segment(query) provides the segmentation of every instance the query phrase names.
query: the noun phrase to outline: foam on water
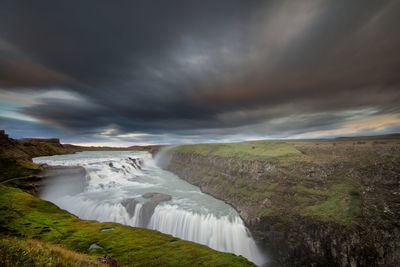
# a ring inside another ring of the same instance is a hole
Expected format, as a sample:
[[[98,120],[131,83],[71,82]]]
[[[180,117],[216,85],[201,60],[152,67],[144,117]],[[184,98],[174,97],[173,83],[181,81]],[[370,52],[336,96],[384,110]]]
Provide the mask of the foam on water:
[[[85,184],[87,185],[84,192],[74,192],[57,194],[58,185],[56,184],[45,190],[41,197],[52,202],[78,216],[83,219],[97,220],[103,222],[116,222],[132,226],[153,229],[187,240],[203,244],[220,251],[233,253],[244,256],[260,266],[266,262],[265,256],[260,252],[242,220],[233,208],[221,201],[201,192],[198,187],[189,184],[170,172],[163,170],[156,165],[149,153],[145,152],[105,151],[94,151],[92,152],[81,152],[76,154],[34,158],[34,162],[40,164],[45,163],[51,166],[82,166],[86,171]],[[143,193],[156,192],[171,195],[172,199],[158,204],[151,212],[149,220],[143,220],[145,203],[149,200],[142,197]],[[129,210],[123,203],[127,200],[132,201],[134,210]]]

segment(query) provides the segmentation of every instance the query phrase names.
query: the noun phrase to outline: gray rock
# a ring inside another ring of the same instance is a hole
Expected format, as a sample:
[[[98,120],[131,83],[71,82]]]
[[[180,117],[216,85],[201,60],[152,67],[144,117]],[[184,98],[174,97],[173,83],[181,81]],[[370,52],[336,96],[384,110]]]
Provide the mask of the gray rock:
[[[133,198],[129,198],[122,201],[121,203],[125,208],[130,216],[130,218],[132,218],[135,212],[136,204],[140,202]]]
[[[112,228],[101,229],[101,232],[110,231],[116,229],[112,227]]]
[[[153,214],[156,207],[160,202],[168,201],[172,199],[170,195],[154,192],[150,192],[142,195],[142,196],[146,201],[140,210],[139,217],[139,227],[145,227],[149,224],[150,219]],[[141,202],[134,198],[130,198],[128,199],[124,199],[121,203],[125,208],[129,214],[131,219],[135,213],[136,205]]]
[[[92,243],[88,249],[88,250],[93,249],[101,249],[103,248],[95,243]]]
[[[142,195],[143,198],[150,199],[143,206],[140,213],[139,223],[141,227],[145,227],[149,224],[150,219],[153,214],[156,207],[160,202],[167,201],[171,200],[173,198],[169,195],[160,193],[146,193]]]

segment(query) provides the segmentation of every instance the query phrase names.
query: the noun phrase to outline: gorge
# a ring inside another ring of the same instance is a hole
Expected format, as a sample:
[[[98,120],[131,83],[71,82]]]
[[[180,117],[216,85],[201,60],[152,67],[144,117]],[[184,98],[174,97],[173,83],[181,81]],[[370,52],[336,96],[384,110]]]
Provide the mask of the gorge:
[[[64,166],[83,167],[85,172],[78,175],[72,183],[70,175],[67,179],[48,178],[54,181],[46,185],[41,195],[43,199],[50,201],[83,219],[94,220],[102,222],[115,222],[136,227],[143,227],[160,231],[173,236],[205,245],[217,250],[243,256],[260,266],[267,262],[267,258],[259,250],[242,220],[233,208],[223,202],[203,193],[195,186],[189,184],[173,174],[158,167],[153,160],[151,154],[147,152],[129,151],[87,151],[73,154],[34,158],[34,163],[52,166]]]
[[[260,241],[271,253],[271,261],[281,266],[396,266],[400,259],[400,209],[400,156],[399,135],[311,140],[263,141],[222,144],[203,144],[178,146],[170,150],[165,168],[171,171],[191,183],[200,187],[202,191],[210,194],[230,204],[237,210],[256,239]]]
[[[222,144],[181,145],[166,148],[146,147],[127,149],[81,151],[86,148],[63,145],[52,140],[14,140],[3,137],[2,156],[2,172],[10,176],[15,174],[7,172],[14,163],[20,174],[33,173],[27,176],[5,182],[8,187],[1,186],[1,204],[4,215],[2,222],[2,232],[19,236],[47,238],[29,231],[30,227],[15,221],[18,216],[14,215],[16,203],[29,203],[23,210],[35,207],[31,202],[40,201],[27,194],[22,199],[33,199],[26,202],[14,197],[10,208],[8,197],[14,191],[13,186],[51,201],[81,218],[104,222],[100,234],[111,234],[121,226],[107,222],[117,222],[130,226],[151,228],[173,235],[167,242],[167,248],[172,244],[183,244],[176,237],[197,242],[218,250],[242,255],[259,265],[266,263],[270,266],[395,266],[399,259],[399,221],[400,139],[398,135],[383,136],[310,140],[262,141]],[[112,249],[119,245],[115,244],[106,250],[117,257],[118,262],[126,264],[130,260],[122,257],[128,253],[147,248],[148,244],[138,247],[136,243],[126,247],[125,254],[113,254]],[[90,241],[73,248],[83,251],[94,244],[106,248],[109,241]],[[68,231],[64,233],[64,238],[75,236]],[[34,162],[41,165],[29,163],[29,156],[34,157]],[[173,257],[180,259],[186,256],[178,253]],[[42,231],[48,231],[47,218]],[[89,253],[99,253],[98,247]],[[56,226],[51,231],[60,231]],[[145,236],[153,236],[149,231]]]

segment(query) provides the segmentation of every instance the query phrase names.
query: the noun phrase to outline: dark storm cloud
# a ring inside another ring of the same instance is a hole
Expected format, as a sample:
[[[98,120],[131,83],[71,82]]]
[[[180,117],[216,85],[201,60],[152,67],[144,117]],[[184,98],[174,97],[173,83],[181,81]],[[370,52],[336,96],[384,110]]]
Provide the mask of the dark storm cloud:
[[[7,132],[12,132],[12,137],[18,139],[28,137],[36,137],[47,138],[58,137],[63,139],[68,142],[68,135],[61,130],[49,125],[44,125],[40,123],[29,121],[14,119],[7,118],[0,116],[0,124],[2,128],[7,129]],[[69,141],[72,141],[71,138]]]
[[[60,74],[48,69],[41,65],[28,61],[24,61],[17,59],[12,59],[0,56],[0,86],[5,87],[31,87],[35,86],[46,87],[54,85],[59,85],[63,83],[69,79]]]
[[[37,104],[22,108],[20,112],[77,134],[94,134],[111,127],[120,134],[132,132],[145,132],[155,134],[195,135],[199,133],[213,140],[219,136],[236,135],[275,136],[282,137],[334,128],[350,119],[354,110],[365,116],[400,113],[400,52],[400,33],[398,29],[400,6],[399,1],[125,1],[114,3],[107,1],[84,1],[79,3],[72,1],[3,1],[0,5],[0,87],[10,90],[49,90],[53,87],[76,93],[83,99],[77,102],[49,99]]]

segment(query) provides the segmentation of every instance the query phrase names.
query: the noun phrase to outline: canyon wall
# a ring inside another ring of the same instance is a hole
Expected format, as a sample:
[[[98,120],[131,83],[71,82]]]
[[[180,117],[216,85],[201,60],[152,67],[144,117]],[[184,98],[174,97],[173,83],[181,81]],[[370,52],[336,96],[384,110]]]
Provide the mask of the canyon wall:
[[[398,138],[390,141],[381,141],[371,140],[364,142],[352,140],[313,142],[249,142],[238,144],[229,144],[185,145],[176,147],[170,151],[168,169],[187,181],[200,187],[202,191],[231,204],[240,214],[255,237],[270,255],[277,265],[292,266],[396,266],[400,259],[400,233],[399,229],[400,199],[399,183],[400,179],[400,149]]]

